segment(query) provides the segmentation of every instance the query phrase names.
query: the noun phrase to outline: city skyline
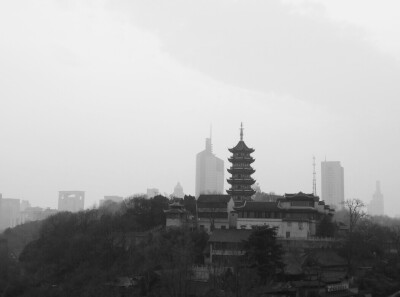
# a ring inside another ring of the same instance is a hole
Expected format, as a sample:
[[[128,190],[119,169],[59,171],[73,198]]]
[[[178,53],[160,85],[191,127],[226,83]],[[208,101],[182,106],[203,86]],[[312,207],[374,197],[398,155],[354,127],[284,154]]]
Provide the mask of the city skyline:
[[[228,149],[237,139],[239,122],[246,124],[246,140],[255,150],[254,177],[264,192],[291,193],[302,191],[312,193],[312,155],[318,163],[324,159],[341,161],[345,166],[346,198],[360,198],[368,204],[378,179],[384,184],[385,205],[388,215],[397,215],[400,203],[396,198],[399,176],[396,170],[400,165],[400,141],[397,136],[400,131],[400,86],[397,82],[400,75],[400,20],[395,16],[400,6],[398,2],[385,1],[386,5],[379,5],[372,1],[243,1],[187,4],[173,0],[175,6],[156,1],[156,8],[148,3],[125,1],[26,1],[21,2],[5,1],[0,4],[0,102],[0,192],[3,196],[28,200],[34,205],[56,208],[58,191],[72,189],[85,190],[85,207],[90,207],[107,195],[129,196],[155,186],[161,193],[169,192],[179,180],[188,194],[194,194],[194,156],[203,146],[203,136],[207,135],[209,123],[213,124],[214,153],[227,163]]]

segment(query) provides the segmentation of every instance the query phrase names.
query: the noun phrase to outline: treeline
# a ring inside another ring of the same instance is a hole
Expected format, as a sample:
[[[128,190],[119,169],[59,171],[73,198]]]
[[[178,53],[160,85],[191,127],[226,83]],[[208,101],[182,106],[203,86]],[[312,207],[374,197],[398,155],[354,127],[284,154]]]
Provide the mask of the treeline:
[[[43,221],[30,223],[5,231],[0,240],[0,296],[115,296],[114,280],[122,276],[141,275],[155,271],[162,259],[176,260],[182,257],[180,251],[186,252],[189,265],[202,260],[202,252],[208,240],[207,234],[199,232],[189,232],[182,230],[171,232],[165,231],[154,233],[144,231],[166,224],[164,210],[168,208],[170,200],[162,196],[157,196],[151,199],[137,197],[125,200],[122,204],[108,203],[103,207],[77,213],[61,212]],[[190,195],[183,200],[189,209],[195,200]],[[143,290],[151,284],[143,280]]]

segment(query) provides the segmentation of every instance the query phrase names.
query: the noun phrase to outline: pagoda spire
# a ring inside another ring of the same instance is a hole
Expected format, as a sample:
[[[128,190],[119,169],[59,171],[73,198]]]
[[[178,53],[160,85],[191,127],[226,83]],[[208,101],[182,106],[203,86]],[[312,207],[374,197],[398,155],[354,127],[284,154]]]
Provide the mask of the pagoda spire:
[[[240,140],[243,141],[243,131],[244,127],[243,129],[243,124],[241,121],[240,135]]]

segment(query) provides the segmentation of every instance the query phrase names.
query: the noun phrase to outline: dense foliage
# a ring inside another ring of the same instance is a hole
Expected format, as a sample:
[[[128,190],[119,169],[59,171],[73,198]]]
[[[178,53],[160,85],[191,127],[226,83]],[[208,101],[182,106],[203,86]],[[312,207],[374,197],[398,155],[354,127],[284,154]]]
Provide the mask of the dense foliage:
[[[117,296],[113,284],[116,278],[123,276],[142,275],[154,275],[155,270],[168,271],[176,267],[177,263],[184,263],[187,267],[199,261],[208,238],[207,234],[182,230],[161,231],[153,232],[165,223],[164,211],[168,206],[169,199],[159,196],[147,200],[140,197],[133,198],[121,204],[109,203],[104,207],[77,213],[64,212],[53,216],[42,222],[36,233],[26,245],[18,260],[9,250],[6,239],[2,239],[4,249],[0,249],[0,296]],[[10,240],[16,231],[10,229],[3,235]],[[142,279],[144,291],[149,290],[149,281]],[[165,278],[168,273],[162,273]]]

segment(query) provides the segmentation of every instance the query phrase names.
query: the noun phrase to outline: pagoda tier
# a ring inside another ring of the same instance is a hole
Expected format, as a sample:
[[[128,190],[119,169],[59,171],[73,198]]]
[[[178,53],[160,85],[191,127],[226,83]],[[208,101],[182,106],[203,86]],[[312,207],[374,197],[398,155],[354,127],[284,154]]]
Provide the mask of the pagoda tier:
[[[250,164],[254,162],[255,160],[254,158],[248,157],[233,157],[235,156],[228,158],[228,161],[232,163],[234,162],[238,163],[237,162],[245,163],[246,164]]]
[[[251,155],[254,151],[254,149],[248,147],[243,140],[243,127],[241,124],[240,133],[240,140],[237,145],[229,150],[233,155],[228,159],[232,164],[228,171],[232,175],[227,181],[231,186],[227,193],[231,195],[236,205],[239,205],[245,201],[251,200],[251,196],[255,194],[255,191],[251,187],[256,181],[250,176],[256,171],[250,166],[255,160]]]
[[[226,170],[231,174],[235,174],[239,172],[241,173],[244,174],[252,174],[256,171],[250,167],[245,168],[241,167],[239,169],[241,170],[239,171],[238,168],[232,168],[232,167]]]
[[[256,181],[254,179],[250,178],[246,179],[238,178],[231,178],[227,180],[229,184],[234,185],[253,185]]]

